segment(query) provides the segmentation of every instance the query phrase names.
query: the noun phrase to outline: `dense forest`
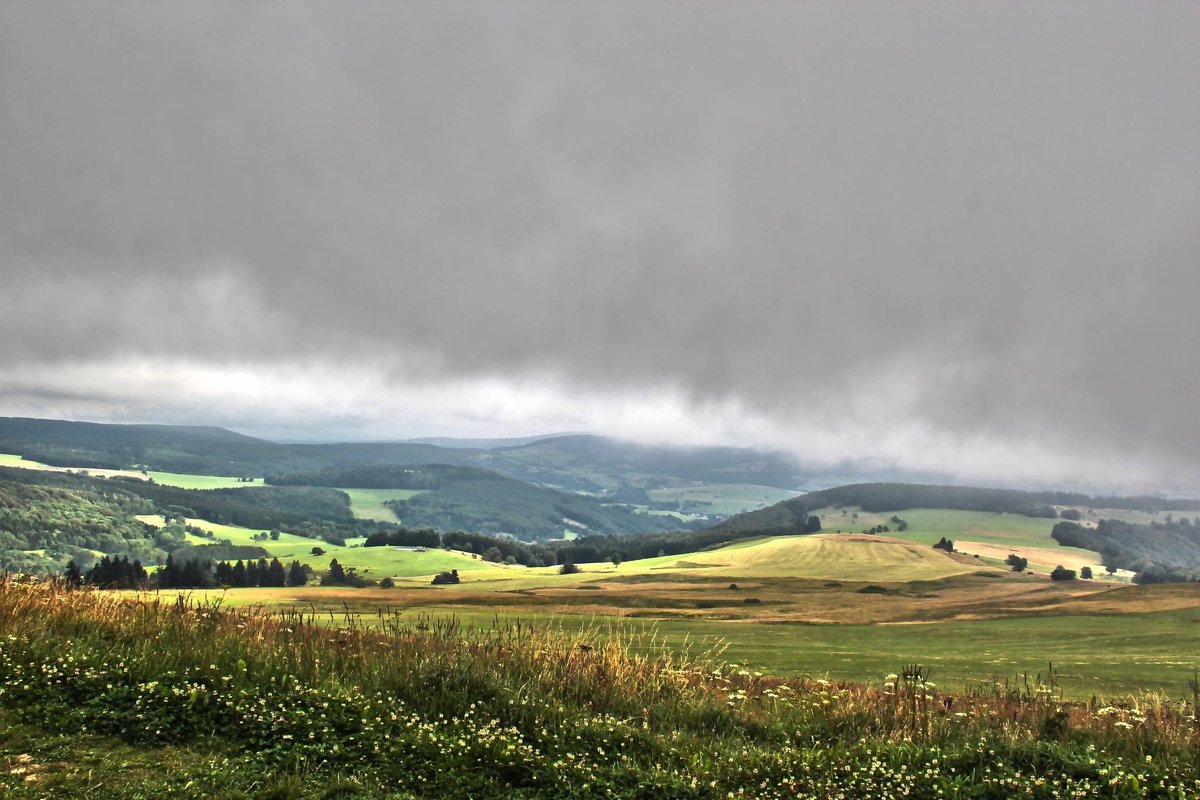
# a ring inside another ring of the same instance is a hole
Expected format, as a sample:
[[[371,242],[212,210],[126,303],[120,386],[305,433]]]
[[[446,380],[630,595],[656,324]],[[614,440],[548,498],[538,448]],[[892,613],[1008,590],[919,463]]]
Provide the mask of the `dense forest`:
[[[73,558],[89,564],[102,554],[122,554],[150,563],[158,563],[179,540],[173,539],[171,531],[160,531],[136,519],[136,515],[153,511],[153,503],[123,491],[105,491],[87,486],[69,488],[57,486],[31,485],[12,479],[12,471],[0,469],[0,570],[34,572],[59,571]]]

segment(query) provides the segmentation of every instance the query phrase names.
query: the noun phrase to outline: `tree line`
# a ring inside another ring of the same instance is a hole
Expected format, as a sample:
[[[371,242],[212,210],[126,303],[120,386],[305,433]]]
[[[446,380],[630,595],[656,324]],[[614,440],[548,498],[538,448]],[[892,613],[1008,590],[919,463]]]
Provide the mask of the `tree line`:
[[[307,585],[311,571],[296,560],[286,569],[278,558],[267,559],[212,562],[200,559],[177,560],[169,555],[163,567],[150,576],[138,560],[130,561],[127,557],[115,558],[104,557],[84,573],[73,559],[69,562],[62,576],[68,585],[76,587],[87,585],[102,589],[133,589],[156,588],[164,589],[203,588],[294,587]]]

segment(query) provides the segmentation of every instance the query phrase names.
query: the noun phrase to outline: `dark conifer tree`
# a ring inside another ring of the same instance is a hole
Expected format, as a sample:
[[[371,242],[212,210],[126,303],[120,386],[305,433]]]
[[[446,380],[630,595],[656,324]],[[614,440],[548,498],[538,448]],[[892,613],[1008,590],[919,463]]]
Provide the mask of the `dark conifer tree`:
[[[281,562],[277,558],[273,558],[268,569],[268,577],[269,585],[273,587],[282,587],[286,586],[287,573]]]
[[[299,561],[293,561],[289,568],[287,578],[287,585],[293,587],[306,585],[308,580],[308,576]]]

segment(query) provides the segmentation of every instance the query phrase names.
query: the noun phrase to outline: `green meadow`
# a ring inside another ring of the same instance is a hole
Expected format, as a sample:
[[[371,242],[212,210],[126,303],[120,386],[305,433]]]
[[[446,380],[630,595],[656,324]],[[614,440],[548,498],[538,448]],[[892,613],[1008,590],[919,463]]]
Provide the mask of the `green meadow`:
[[[340,489],[349,496],[351,513],[358,519],[372,520],[394,524],[402,524],[400,520],[391,508],[384,504],[390,500],[407,500],[416,495],[424,493],[420,490],[388,489],[352,489]]]
[[[747,484],[698,484],[685,486],[651,489],[646,492],[654,503],[679,503],[681,511],[721,517],[768,506],[796,496],[797,492],[774,488]]]

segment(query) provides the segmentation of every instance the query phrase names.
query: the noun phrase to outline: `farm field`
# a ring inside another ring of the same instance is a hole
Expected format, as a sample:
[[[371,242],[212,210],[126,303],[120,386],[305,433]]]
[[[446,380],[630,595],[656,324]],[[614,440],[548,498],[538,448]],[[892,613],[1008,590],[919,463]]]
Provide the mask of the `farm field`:
[[[322,558],[306,555],[313,542],[284,534],[279,542],[258,542],[283,560],[295,557],[322,570],[331,556],[373,578],[395,577],[395,589],[324,587],[244,589],[185,593],[195,599],[220,597],[223,605],[314,611],[326,625],[377,626],[396,619],[454,619],[469,627],[486,629],[501,621],[519,621],[606,636],[618,631],[654,635],[647,647],[700,653],[724,648],[724,657],[769,674],[869,681],[898,670],[903,663],[919,663],[933,670],[937,681],[954,688],[1041,671],[1052,661],[1068,696],[1153,690],[1179,695],[1193,669],[1200,667],[1200,586],[1135,586],[1086,581],[1061,583],[980,566],[975,559],[885,537],[834,535],[755,540],[712,551],[621,563],[587,564],[578,575],[558,575],[557,569],[495,565],[455,552],[331,546]],[[458,568],[463,582],[456,586],[430,586],[430,574]],[[222,538],[237,530],[214,529]]]
[[[16,454],[0,454],[0,466],[43,471],[79,473],[97,477],[119,477],[140,480],[151,479],[160,484],[179,488],[198,489],[241,488],[251,486],[260,486],[264,484],[262,477],[244,480],[237,477],[227,476],[216,476],[169,472],[107,469],[83,467],[63,467],[48,465],[35,461],[27,460]]]
[[[720,652],[722,659],[777,676],[877,682],[908,664],[918,663],[931,670],[931,679],[948,689],[963,689],[985,682],[1016,680],[1018,675],[1044,673],[1051,662],[1065,696],[1077,698],[1153,691],[1182,698],[1193,670],[1200,667],[1200,591],[1185,597],[1168,590],[1130,599],[1127,612],[1114,612],[1125,600],[1092,610],[1085,601],[1051,614],[1031,611],[1019,616],[985,619],[912,620],[866,624],[771,621],[770,616],[723,620],[706,615],[679,617],[643,608],[634,616],[621,616],[626,608],[571,604],[578,598],[550,595],[540,599],[457,593],[454,587],[430,587],[417,591],[315,587],[300,589],[250,589],[187,593],[192,599],[220,597],[223,607],[255,606],[315,613],[317,621],[334,626],[374,627],[403,620],[413,624],[452,619],[469,629],[488,630],[499,624],[520,622],[572,633],[585,632],[597,642],[614,635],[635,636],[636,649],[646,655],[666,650],[695,656]],[[1138,611],[1149,605],[1166,607],[1166,611]],[[819,591],[805,596],[817,600]]]
[[[1107,575],[1098,553],[1080,548],[1060,546],[1051,536],[1051,530],[1059,520],[1027,517],[1023,515],[941,509],[910,509],[894,514],[877,514],[850,507],[850,509],[823,509],[819,511],[825,529],[861,530],[887,524],[892,530],[887,535],[898,539],[930,545],[944,537],[952,540],[957,550],[968,555],[978,555],[990,564],[1002,565],[1008,554],[1014,553],[1029,560],[1029,571],[1046,574],[1058,565],[1077,570],[1089,565],[1097,580],[1127,581],[1133,576],[1123,569],[1114,576]],[[897,532],[891,516],[897,516],[909,523],[906,531]]]
[[[686,486],[672,487],[647,490],[647,494],[656,503],[678,502],[680,511],[713,516],[728,516],[745,511],[765,507],[796,496],[799,492],[748,484],[699,484]]]
[[[186,519],[187,524],[211,532],[219,540],[229,540],[230,544],[261,547],[286,564],[294,560],[311,567],[318,573],[326,570],[331,560],[336,559],[347,569],[354,568],[368,578],[425,576],[455,569],[462,571],[497,571],[502,568],[463,553],[439,550],[419,552],[389,547],[365,548],[361,546],[362,540],[347,540],[347,545],[343,547],[319,540],[281,532],[278,539],[255,540],[253,536],[264,532],[237,526],[218,524],[199,519]],[[155,526],[162,526],[162,517],[155,515],[139,515],[138,519]],[[210,539],[188,535],[191,543],[197,545],[213,544]],[[313,555],[314,546],[324,551],[324,555]]]
[[[147,473],[156,483],[179,488],[205,490],[210,489],[241,488],[265,485],[262,478],[241,479],[236,477],[199,475],[151,471]]]
[[[80,473],[98,477],[122,477],[145,480],[147,475],[139,471],[76,467],[63,467],[48,465],[31,460],[27,460],[16,454],[0,454],[0,466],[41,471],[73,473]]]
[[[390,507],[384,504],[389,500],[407,500],[414,496],[425,492],[418,490],[390,489],[370,489],[344,488],[339,490],[344,492],[349,496],[351,512],[355,518],[395,524],[401,524],[400,520]]]

